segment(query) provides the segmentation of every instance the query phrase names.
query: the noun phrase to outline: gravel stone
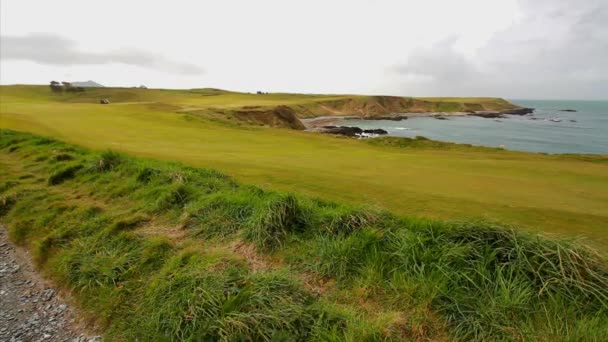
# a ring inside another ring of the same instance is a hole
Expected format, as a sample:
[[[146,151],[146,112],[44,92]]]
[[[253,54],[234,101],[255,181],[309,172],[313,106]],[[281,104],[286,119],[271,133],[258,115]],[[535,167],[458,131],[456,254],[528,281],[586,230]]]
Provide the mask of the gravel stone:
[[[31,341],[61,341],[98,342],[102,341],[100,336],[89,336],[82,327],[75,324],[77,315],[64,301],[54,288],[48,286],[45,282],[36,272],[28,255],[20,255],[20,251],[8,240],[6,229],[0,224],[0,341],[20,342]]]

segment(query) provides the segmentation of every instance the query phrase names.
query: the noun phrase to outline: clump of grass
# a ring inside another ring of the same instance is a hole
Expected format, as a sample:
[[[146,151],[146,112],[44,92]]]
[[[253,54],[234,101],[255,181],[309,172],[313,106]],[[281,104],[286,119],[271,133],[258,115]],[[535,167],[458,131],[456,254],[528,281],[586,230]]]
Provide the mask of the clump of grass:
[[[38,146],[41,145],[47,145],[52,144],[56,142],[54,139],[46,137],[37,137],[39,138],[34,138],[32,142],[33,144]]]
[[[515,334],[525,331],[524,325],[543,316],[543,308],[563,300],[569,308],[576,307],[577,316],[573,317],[573,323],[588,315],[605,315],[608,305],[608,270],[602,259],[576,244],[529,237],[512,230],[486,224],[469,223],[450,226],[430,225],[414,232],[399,233],[389,239],[392,262],[398,272],[415,275],[421,279],[438,277],[437,271],[441,272],[440,292],[432,301],[432,306],[451,324],[454,334],[465,339],[516,338]],[[557,310],[567,310],[566,305]]]
[[[157,211],[162,211],[174,208],[183,208],[188,201],[191,197],[192,191],[187,185],[181,184],[175,184],[166,187],[159,195],[156,199],[154,209]]]
[[[160,272],[158,277],[148,285],[139,321],[147,328],[139,330],[135,337],[144,340],[156,340],[169,337],[181,340],[199,339],[204,340],[229,340],[236,339],[259,340],[269,340],[285,338],[298,339],[304,338],[315,320],[307,309],[313,298],[289,278],[277,273],[261,274],[250,274],[237,263],[217,254],[208,254],[187,250],[174,256]],[[172,281],[165,281],[169,277]]]
[[[111,225],[110,230],[112,232],[116,232],[128,230],[131,230],[146,222],[150,221],[150,217],[144,214],[138,213],[127,217],[123,219],[118,220]]]
[[[370,259],[376,257],[380,250],[383,237],[383,235],[380,231],[373,229],[363,229],[348,235],[342,234],[337,237],[324,235],[320,236],[313,254],[317,257],[312,257],[316,262],[311,265],[311,269],[324,276],[334,277],[343,280],[356,277],[360,274]]]
[[[272,249],[282,245],[286,237],[291,233],[302,232],[307,224],[306,215],[299,205],[298,200],[293,194],[286,195],[275,195],[266,200],[252,217],[249,222],[246,231],[246,238],[254,243],[259,247],[268,249]]]
[[[356,209],[345,206],[336,206],[328,209],[324,207],[321,211],[321,219],[318,224],[321,229],[329,233],[335,234],[342,233],[350,233],[365,227],[372,226],[380,220],[380,214],[374,210],[366,209]]]
[[[0,196],[0,217],[6,215],[16,202],[16,194],[6,194],[8,195],[4,195]]]
[[[149,183],[152,179],[154,177],[160,174],[160,170],[148,167],[145,167],[139,170],[136,178],[138,182],[145,183],[145,184]]]
[[[255,209],[255,205],[259,200],[256,195],[249,192],[222,192],[214,194],[204,201],[194,203],[186,209],[181,219],[181,226],[189,230],[193,235],[206,238],[215,237],[225,237],[233,235],[246,226],[247,222],[253,214]]]
[[[106,172],[114,170],[123,160],[123,156],[117,152],[109,150],[102,153],[99,158],[94,162],[93,169],[99,172]]]
[[[61,169],[57,171],[50,176],[47,181],[48,185],[57,185],[75,177],[77,172],[84,167],[79,164],[75,165],[72,165]]]
[[[141,248],[138,240],[129,234],[122,233],[114,235],[102,235],[96,234],[74,240],[71,247],[56,260],[54,266],[64,278],[63,281],[79,291],[89,291],[109,286],[114,287],[124,280],[128,278],[131,268],[137,261]]]
[[[67,161],[74,160],[74,158],[72,155],[65,153],[60,153],[56,155],[55,154],[54,159],[57,161]]]
[[[13,180],[8,180],[0,184],[0,193],[6,192],[8,190],[20,184],[18,183],[20,182]]]

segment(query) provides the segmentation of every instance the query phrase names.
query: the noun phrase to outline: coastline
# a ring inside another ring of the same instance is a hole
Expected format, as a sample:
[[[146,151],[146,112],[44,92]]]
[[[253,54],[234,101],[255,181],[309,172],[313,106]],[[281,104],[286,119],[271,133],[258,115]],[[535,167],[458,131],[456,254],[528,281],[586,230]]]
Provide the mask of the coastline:
[[[608,124],[608,119],[605,115],[607,103],[567,102],[544,102],[539,100],[528,102],[520,101],[518,105],[536,109],[531,114],[511,114],[511,110],[498,111],[454,112],[431,112],[397,113],[383,116],[353,115],[343,115],[321,116],[303,120],[309,132],[329,134],[339,134],[359,138],[375,138],[381,136],[411,138],[422,136],[432,140],[491,147],[502,147],[508,150],[537,153],[560,154],[607,155],[608,149],[608,141],[602,128]],[[377,135],[363,134],[372,131]]]
[[[338,115],[322,116],[311,118],[301,118],[300,120],[305,126],[307,130],[319,130],[324,126],[334,125],[339,122],[345,120],[361,120],[378,121],[382,120],[397,121],[405,120],[409,118],[420,117],[437,117],[460,116],[468,116],[475,115],[474,113],[466,112],[426,112],[422,113],[396,113],[389,115],[376,117],[349,115]]]

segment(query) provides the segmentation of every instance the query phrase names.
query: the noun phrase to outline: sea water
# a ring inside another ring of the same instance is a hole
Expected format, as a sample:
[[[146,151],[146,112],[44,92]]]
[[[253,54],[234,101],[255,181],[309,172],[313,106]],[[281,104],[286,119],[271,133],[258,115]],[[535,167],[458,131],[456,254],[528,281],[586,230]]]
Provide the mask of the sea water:
[[[360,127],[364,129],[379,128],[385,129],[390,136],[409,137],[422,136],[435,140],[495,147],[503,146],[507,149],[524,151],[554,153],[581,153],[608,154],[608,101],[516,100],[509,100],[518,106],[535,108],[535,112],[531,115],[522,116],[512,115],[496,119],[471,116],[447,117],[446,121],[428,117],[414,117],[401,121],[380,120],[376,121],[360,120],[345,120],[336,124]],[[563,109],[573,109],[577,112],[564,112]]]

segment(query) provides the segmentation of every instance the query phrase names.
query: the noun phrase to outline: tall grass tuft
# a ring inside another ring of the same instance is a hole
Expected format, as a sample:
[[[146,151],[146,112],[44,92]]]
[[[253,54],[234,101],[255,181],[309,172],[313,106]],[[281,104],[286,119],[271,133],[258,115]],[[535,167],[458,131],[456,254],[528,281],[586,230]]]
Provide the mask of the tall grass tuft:
[[[102,153],[92,166],[93,169],[99,172],[106,172],[114,170],[121,162],[124,158],[122,155],[114,151],[109,150]]]
[[[83,168],[83,166],[79,164],[75,165],[72,165],[61,169],[55,172],[49,177],[47,181],[48,185],[57,185],[75,177],[76,176],[76,172]]]
[[[259,247],[267,249],[272,249],[281,246],[284,242],[285,238],[291,233],[301,232],[305,229],[307,222],[306,214],[299,205],[298,200],[295,196],[291,194],[285,195],[275,195],[266,200],[258,209],[248,223],[245,233],[247,239],[253,242]]]

